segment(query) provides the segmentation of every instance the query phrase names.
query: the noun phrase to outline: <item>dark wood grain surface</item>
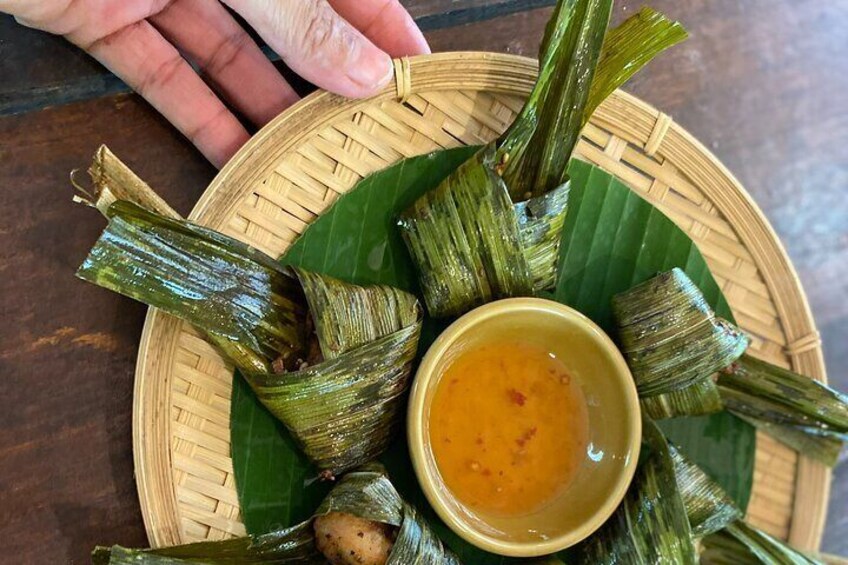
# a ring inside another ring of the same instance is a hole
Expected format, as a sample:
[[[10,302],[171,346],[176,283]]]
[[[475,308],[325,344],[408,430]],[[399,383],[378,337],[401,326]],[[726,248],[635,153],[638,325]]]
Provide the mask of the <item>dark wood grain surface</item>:
[[[103,225],[97,213],[71,203],[68,171],[86,166],[97,145],[106,143],[181,212],[187,213],[215,172],[156,112],[85,56],[58,39],[16,25],[10,17],[0,16],[0,273],[0,527],[0,563],[84,563],[93,544],[146,544],[133,478],[131,431],[132,378],[144,307],[74,279],[73,274]],[[650,4],[685,22],[693,38],[645,70],[627,89],[668,113],[704,143],[736,174],[765,212],[782,239],[804,284],[822,334],[831,383],[848,391],[848,77],[848,3],[813,0],[652,0]],[[476,49],[534,55],[551,0],[411,0],[406,3],[425,29],[434,51]],[[829,519],[822,549],[848,555],[848,464],[835,470]],[[616,20],[638,9],[640,2],[619,0]]]

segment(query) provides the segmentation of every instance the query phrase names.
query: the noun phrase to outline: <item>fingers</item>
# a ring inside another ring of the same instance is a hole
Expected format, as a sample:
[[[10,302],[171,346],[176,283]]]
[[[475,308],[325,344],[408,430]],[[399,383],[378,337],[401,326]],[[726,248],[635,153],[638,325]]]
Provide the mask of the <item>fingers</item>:
[[[147,21],[142,20],[96,42],[89,46],[89,53],[122,79],[142,96],[198,147],[201,152],[217,167],[222,166],[249,137],[245,129],[180,55]]]
[[[390,57],[334,11],[326,0],[224,0],[245,18],[263,38],[282,58],[290,68],[306,79],[323,88],[351,98],[368,97],[389,81],[393,71]]]
[[[393,57],[399,57],[430,53],[430,49],[425,38],[412,18],[398,0],[329,0],[334,10],[379,47]]]
[[[106,2],[98,0],[78,0],[67,2],[47,1],[35,2],[25,0],[17,7],[13,1],[9,11],[15,15],[17,20],[24,25],[64,36],[73,43],[85,49],[100,38],[107,36],[131,24],[155,14],[166,6],[170,0],[149,0],[144,2],[119,0]],[[3,0],[0,0],[0,11],[6,11]]]
[[[220,3],[206,0],[176,0],[163,11],[150,19],[159,31],[183,52],[216,87],[231,104],[257,125],[263,125],[297,100],[297,95],[255,43]]]

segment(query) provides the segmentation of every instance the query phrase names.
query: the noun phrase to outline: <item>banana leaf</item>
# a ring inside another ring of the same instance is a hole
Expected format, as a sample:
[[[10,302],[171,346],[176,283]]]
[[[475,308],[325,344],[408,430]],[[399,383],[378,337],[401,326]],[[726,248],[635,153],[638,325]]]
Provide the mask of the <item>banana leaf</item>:
[[[695,564],[697,560],[686,509],[675,479],[675,465],[667,443],[662,433],[653,421],[643,417],[643,453],[633,481],[622,503],[609,520],[595,533],[579,546],[577,561],[589,565],[605,564],[632,565],[670,563],[683,565]]]
[[[724,529],[703,539],[703,550],[701,556],[701,563],[705,565],[826,565],[822,561],[793,549],[783,542],[741,521],[737,521]]]
[[[745,418],[764,431],[793,448],[828,465],[834,465],[844,442],[848,439],[848,396],[832,389],[821,383],[758,359],[746,354],[719,374],[718,385],[724,405],[728,410]]]
[[[195,325],[234,363],[264,405],[286,425],[297,443],[326,479],[371,460],[383,452],[401,427],[405,396],[420,333],[422,312],[413,295],[387,286],[360,287],[294,267],[286,268],[258,251],[214,231],[183,221],[160,216],[125,201],[117,201],[108,208],[109,224],[78,272],[79,277],[162,309]],[[309,321],[314,322],[315,334],[321,353],[311,360]]]
[[[435,317],[455,316],[492,299],[531,295],[554,287],[556,258],[569,195],[567,165],[583,125],[599,102],[661,51],[687,37],[681,26],[647,8],[605,36],[612,0],[564,0],[558,3],[549,23],[540,53],[541,69],[534,89],[512,126],[501,139],[486,146],[400,215],[398,223],[411,256],[418,267],[420,283],[429,314]],[[599,80],[592,80],[600,59]]]
[[[410,563],[460,565],[459,559],[442,544],[416,510],[401,498],[380,465],[370,464],[345,475],[327,496],[310,519],[289,528],[259,536],[251,536],[221,541],[203,542],[168,548],[141,550],[128,549],[117,546],[110,548],[96,548],[92,556],[93,565],[173,565],[188,564],[231,565],[256,563],[270,565],[294,563],[327,564],[327,560],[317,547],[315,540],[314,519],[332,512],[342,512],[397,528],[397,534],[388,557],[387,565],[405,565]]]
[[[743,513],[721,487],[700,468],[673,446],[669,444],[669,450],[674,466],[675,477],[684,505],[693,537],[700,537],[705,536],[720,530],[743,517]]]
[[[722,409],[712,375],[737,359],[749,345],[749,339],[729,322],[716,317],[699,289],[680,268],[675,268],[613,297],[612,306],[618,326],[618,335],[622,351],[629,365],[641,398],[654,400],[643,401],[643,406],[649,414],[656,418],[707,413]],[[670,393],[675,395],[665,398],[656,398]]]

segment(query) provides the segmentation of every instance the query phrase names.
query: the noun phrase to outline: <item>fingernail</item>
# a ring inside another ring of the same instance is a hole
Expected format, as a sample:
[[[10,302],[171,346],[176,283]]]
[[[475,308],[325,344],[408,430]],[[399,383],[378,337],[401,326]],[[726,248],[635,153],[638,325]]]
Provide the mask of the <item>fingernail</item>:
[[[393,75],[393,67],[391,59],[387,54],[374,48],[368,49],[362,49],[360,56],[356,62],[348,68],[347,73],[348,78],[359,85],[370,90],[376,90],[389,82]]]

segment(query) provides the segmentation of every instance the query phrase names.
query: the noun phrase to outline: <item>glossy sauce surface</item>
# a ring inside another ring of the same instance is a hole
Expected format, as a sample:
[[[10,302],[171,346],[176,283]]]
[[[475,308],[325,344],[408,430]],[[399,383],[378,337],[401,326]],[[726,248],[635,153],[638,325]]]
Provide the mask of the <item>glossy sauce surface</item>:
[[[517,516],[532,512],[542,507],[564,490],[573,479],[585,458],[588,433],[588,414],[582,390],[563,362],[544,349],[532,344],[510,341],[490,343],[466,350],[451,363],[439,381],[430,411],[430,438],[435,459],[444,482],[461,503],[474,510],[501,516]]]

